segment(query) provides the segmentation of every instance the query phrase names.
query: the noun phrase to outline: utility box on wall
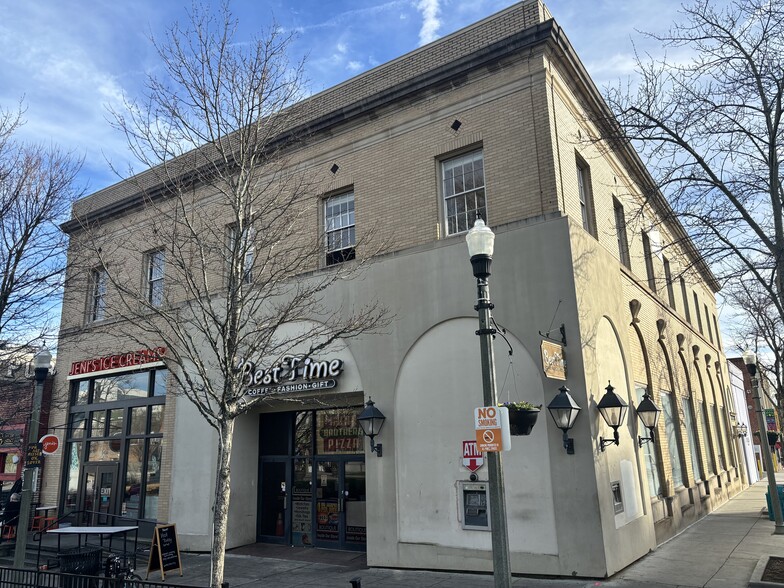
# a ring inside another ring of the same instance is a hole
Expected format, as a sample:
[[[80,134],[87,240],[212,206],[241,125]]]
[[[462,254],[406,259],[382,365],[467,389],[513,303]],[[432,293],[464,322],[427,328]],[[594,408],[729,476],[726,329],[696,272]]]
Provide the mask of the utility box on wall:
[[[463,482],[459,482],[460,510],[462,521],[462,528],[468,530],[479,530],[490,531],[490,525],[488,491],[488,482]]]

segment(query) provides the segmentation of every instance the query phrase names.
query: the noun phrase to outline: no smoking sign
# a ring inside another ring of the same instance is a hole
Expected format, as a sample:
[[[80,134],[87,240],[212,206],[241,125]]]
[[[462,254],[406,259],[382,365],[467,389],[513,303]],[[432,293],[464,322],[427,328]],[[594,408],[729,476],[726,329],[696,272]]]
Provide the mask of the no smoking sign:
[[[511,449],[511,439],[509,429],[508,409],[504,407],[489,406],[476,408],[474,414],[477,450],[481,452],[492,452],[505,451]]]

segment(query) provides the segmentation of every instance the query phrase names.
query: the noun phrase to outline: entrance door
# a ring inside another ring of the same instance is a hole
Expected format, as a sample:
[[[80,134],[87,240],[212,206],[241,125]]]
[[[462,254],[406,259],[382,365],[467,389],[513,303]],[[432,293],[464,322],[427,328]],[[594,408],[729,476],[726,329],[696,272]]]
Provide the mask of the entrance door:
[[[315,505],[315,531],[314,544],[319,547],[364,551],[366,547],[366,511],[365,466],[364,459],[351,456],[335,456],[328,458],[316,458],[314,471],[316,492]]]
[[[118,515],[117,504],[118,464],[113,463],[109,464],[85,464],[82,475],[81,494],[79,501],[79,509],[83,513],[79,516],[81,524],[90,526],[107,525],[113,525],[113,515]]]
[[[260,490],[260,513],[257,532],[261,540],[274,543],[288,543],[290,521],[288,515],[289,499],[288,490],[291,486],[288,465],[291,460],[265,458],[261,463]]]

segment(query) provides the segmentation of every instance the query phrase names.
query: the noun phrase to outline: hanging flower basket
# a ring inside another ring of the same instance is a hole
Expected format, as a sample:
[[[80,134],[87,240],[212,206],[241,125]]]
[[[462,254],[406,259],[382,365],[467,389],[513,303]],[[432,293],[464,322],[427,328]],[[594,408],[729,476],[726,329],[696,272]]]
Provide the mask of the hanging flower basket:
[[[510,402],[498,404],[500,406],[508,408],[509,412],[510,431],[511,435],[516,436],[529,435],[534,427],[540,412],[540,406],[535,406],[526,402],[518,402],[514,403]]]

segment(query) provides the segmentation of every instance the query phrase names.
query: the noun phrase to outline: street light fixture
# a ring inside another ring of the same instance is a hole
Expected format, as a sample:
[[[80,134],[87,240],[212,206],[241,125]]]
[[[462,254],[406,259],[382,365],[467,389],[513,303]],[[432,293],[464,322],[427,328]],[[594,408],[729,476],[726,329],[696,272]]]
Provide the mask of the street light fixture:
[[[44,384],[51,366],[52,354],[44,347],[34,356],[34,368],[35,385],[27,438],[28,446],[38,442],[39,436],[39,425],[42,402]],[[24,467],[23,472],[23,484],[14,555],[14,568],[23,569],[25,560],[28,530],[30,523],[30,513],[32,502],[32,468]],[[27,452],[25,452],[25,460],[27,461]]]
[[[492,321],[491,310],[494,305],[490,302],[488,281],[494,249],[494,234],[478,215],[474,225],[467,233],[466,240],[473,272],[477,282],[477,302],[475,309],[478,313],[480,327],[476,332],[480,339],[480,347],[484,406],[497,406],[494,357],[492,337],[496,332]],[[492,554],[494,574],[494,583],[496,588],[511,588],[511,572],[508,535],[505,507],[503,470],[500,452],[488,452],[488,492],[491,525]]]
[[[599,411],[605,421],[613,430],[613,439],[607,439],[600,437],[600,448],[603,453],[606,446],[614,444],[619,446],[619,437],[618,428],[623,424],[628,408],[628,404],[614,391],[614,387],[608,382],[605,393],[597,405]]]
[[[635,410],[636,413],[643,425],[649,432],[649,437],[638,436],[638,442],[640,448],[644,443],[649,442],[655,443],[655,432],[659,418],[662,410],[654,403],[647,388],[642,399]]]
[[[737,426],[737,437],[740,438],[744,438],[746,437],[748,432],[748,428],[746,424],[742,423]]]
[[[380,410],[376,408],[373,401],[369,398],[366,404],[366,407],[357,419],[365,435],[369,437],[371,445],[371,452],[375,452],[378,458],[382,456],[382,444],[374,444],[374,437],[379,434],[386,418]]]
[[[567,454],[574,454],[574,440],[568,437],[568,431],[572,428],[581,408],[572,397],[567,387],[563,386],[559,389],[559,394],[549,403],[547,407],[557,427],[563,431],[563,444]]]
[[[774,468],[769,445],[764,441],[760,434],[760,450],[764,461],[767,474],[770,501],[774,516],[775,525],[773,534],[780,535],[784,534],[784,521],[782,517],[782,510],[777,489],[775,477]],[[762,432],[766,430],[766,426],[764,414],[762,409],[759,391],[759,383],[757,375],[758,368],[756,355],[752,350],[747,350],[741,355],[751,378],[752,394],[755,410],[757,413],[759,430]]]

